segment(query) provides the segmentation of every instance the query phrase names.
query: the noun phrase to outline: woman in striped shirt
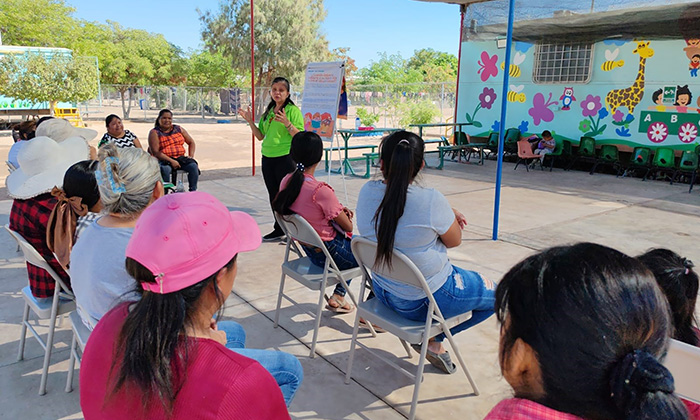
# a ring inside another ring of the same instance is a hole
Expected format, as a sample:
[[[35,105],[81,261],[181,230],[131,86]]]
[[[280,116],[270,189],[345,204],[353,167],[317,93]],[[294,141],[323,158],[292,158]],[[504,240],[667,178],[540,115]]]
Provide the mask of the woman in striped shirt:
[[[135,147],[143,149],[138,137],[128,130],[125,131],[121,118],[113,114],[111,114],[106,117],[105,122],[107,131],[103,136],[98,144],[98,148],[109,143],[113,143],[120,148]]]

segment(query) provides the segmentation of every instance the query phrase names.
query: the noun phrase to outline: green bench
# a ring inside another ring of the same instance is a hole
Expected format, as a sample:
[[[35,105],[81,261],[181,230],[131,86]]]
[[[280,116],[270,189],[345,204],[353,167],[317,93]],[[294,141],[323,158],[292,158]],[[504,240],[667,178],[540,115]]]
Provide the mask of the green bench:
[[[341,148],[333,147],[324,148],[325,168],[327,173],[329,170],[329,159],[333,157],[330,156],[331,152],[339,150],[344,151],[347,155],[347,151],[352,150],[370,149],[372,151],[368,154],[374,154],[378,145],[353,145],[346,148],[342,147]],[[363,177],[368,179],[370,176],[370,159],[364,154],[360,157],[348,157],[343,160],[344,164],[351,173],[355,175],[354,171],[349,162],[358,161],[367,161],[367,171]],[[342,169],[342,165],[341,167],[333,171],[339,173]]]

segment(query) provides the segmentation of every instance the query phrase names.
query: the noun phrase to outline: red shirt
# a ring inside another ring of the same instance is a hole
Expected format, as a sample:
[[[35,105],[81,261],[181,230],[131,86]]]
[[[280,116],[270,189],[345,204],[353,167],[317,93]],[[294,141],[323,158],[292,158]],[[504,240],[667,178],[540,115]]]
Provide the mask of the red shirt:
[[[51,212],[57,203],[56,198],[52,197],[49,192],[27,200],[14,199],[10,214],[9,223],[9,228],[18,233],[35,248],[61,278],[70,288],[70,279],[49,249],[46,241],[48,220]],[[55,281],[46,270],[27,263],[27,267],[30,289],[35,298],[45,298],[54,296]]]
[[[185,155],[185,151],[184,147],[185,139],[180,126],[178,125],[174,125],[171,131],[167,133],[163,132],[160,128],[151,129],[158,135],[159,141],[159,151],[174,159]]]
[[[483,420],[583,420],[582,418],[566,413],[560,412],[527,399],[512,398],[502,401],[495,407],[491,411]]]
[[[213,340],[194,337],[194,344],[187,367],[186,380],[176,398],[172,415],[167,416],[159,400],[149,402],[146,413],[142,411],[142,393],[132,387],[127,386],[114,395],[110,395],[111,389],[107,385],[114,377],[109,375],[113,360],[119,360],[122,356],[115,353],[115,343],[128,313],[129,302],[125,302],[104,315],[89,337],[81,363],[80,376],[80,401],[85,419],[130,419],[140,418],[152,420],[159,419],[248,419],[273,420],[290,418],[280,389],[273,378],[258,362],[240,355]]]

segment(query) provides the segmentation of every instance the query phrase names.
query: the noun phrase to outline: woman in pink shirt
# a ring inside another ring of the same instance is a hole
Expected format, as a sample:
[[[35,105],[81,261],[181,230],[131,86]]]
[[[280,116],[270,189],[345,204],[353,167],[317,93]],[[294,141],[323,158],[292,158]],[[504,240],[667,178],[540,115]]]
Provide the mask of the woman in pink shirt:
[[[554,247],[527,258],[512,268],[497,285],[495,310],[501,327],[499,356],[502,375],[513,388],[516,397],[500,402],[484,420],[687,420],[688,414],[682,402],[674,394],[673,376],[659,361],[667,351],[669,336],[673,330],[667,303],[652,274],[638,260],[607,247],[590,243],[581,243],[571,246]]]
[[[314,178],[314,172],[321,159],[323,151],[323,142],[317,134],[309,131],[301,131],[294,136],[291,143],[290,156],[296,164],[296,169],[284,177],[280,185],[280,190],[272,204],[273,210],[281,215],[298,214],[311,224],[319,235],[339,269],[344,270],[358,266],[350,247],[350,238],[353,227],[353,212],[340,204],[331,186]],[[328,301],[328,309],[335,312],[348,313],[354,309],[352,303],[344,299],[347,290],[339,283]],[[325,264],[325,254],[319,249],[302,244],[302,247],[314,264],[322,268]]]

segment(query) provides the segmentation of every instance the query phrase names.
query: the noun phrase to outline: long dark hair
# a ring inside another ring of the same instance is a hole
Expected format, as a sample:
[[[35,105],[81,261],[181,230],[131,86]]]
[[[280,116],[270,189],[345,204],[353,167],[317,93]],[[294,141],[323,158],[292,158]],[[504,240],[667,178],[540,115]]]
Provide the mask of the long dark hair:
[[[159,121],[162,116],[166,113],[170,113],[172,117],[173,113],[168,109],[161,109],[155,121],[155,123],[154,127],[160,129],[160,125]]]
[[[378,243],[376,261],[377,265],[385,264],[391,268],[395,235],[399,219],[403,215],[409,186],[421,169],[424,155],[424,143],[422,138],[415,134],[407,131],[399,131],[386,136],[380,143],[380,158],[382,162],[382,172],[386,185],[385,194],[373,218]]]
[[[272,80],[271,86],[275,84],[280,82],[285,84],[287,90],[290,94],[286,99],[282,107],[283,110],[288,104],[294,105],[294,103],[291,99],[291,95],[290,84],[286,78],[282,77],[277,77]],[[265,120],[270,112],[273,111],[276,105],[276,103],[272,97],[266,109],[263,113],[261,117],[261,121]]]
[[[541,381],[544,396],[525,396],[553,409],[591,420],[615,419],[646,420],[658,419],[675,420],[686,419],[686,411],[682,403],[673,393],[673,377],[658,361],[665,355],[672,326],[668,306],[651,273],[638,260],[613,249],[590,243],[580,243],[575,245],[551,248],[527,258],[510,269],[497,286],[495,310],[502,329],[500,352],[501,369],[509,364],[508,355],[518,339],[529,345],[536,356],[541,372]]]
[[[323,151],[323,143],[321,138],[316,133],[308,131],[301,131],[294,135],[291,142],[290,155],[293,161],[297,162],[297,167],[292,173],[285,188],[279,192],[272,203],[273,210],[283,215],[293,214],[289,207],[297,200],[304,181],[304,168],[309,167],[320,162]]]
[[[76,196],[81,197],[82,201],[89,209],[98,203],[100,196],[95,174],[99,162],[92,160],[86,160],[73,164],[66,172],[63,179],[63,190],[68,198]]]
[[[196,284],[172,293],[162,294],[145,291],[139,286],[141,282],[155,283],[155,279],[151,271],[135,260],[126,257],[126,270],[139,284],[137,289],[142,296],[129,313],[121,329],[115,348],[115,354],[124,356],[113,361],[112,372],[116,369],[111,396],[115,395],[121,388],[134,385],[143,395],[142,401],[144,411],[155,397],[161,402],[167,412],[171,412],[178,393],[184,383],[185,379],[191,342],[184,338],[192,327],[194,314],[199,308],[200,298],[206,289],[212,286],[220,305],[217,319],[220,315],[225,299],[216,282],[216,277],[221,270]],[[223,268],[232,269],[236,259],[235,255]]]
[[[700,343],[693,327],[698,324],[694,314],[696,303],[698,297],[699,281],[698,275],[693,271],[694,264],[689,260],[668,249],[653,249],[637,257],[654,275],[658,284],[668,300],[672,314],[675,331],[673,338],[695,346]]]

